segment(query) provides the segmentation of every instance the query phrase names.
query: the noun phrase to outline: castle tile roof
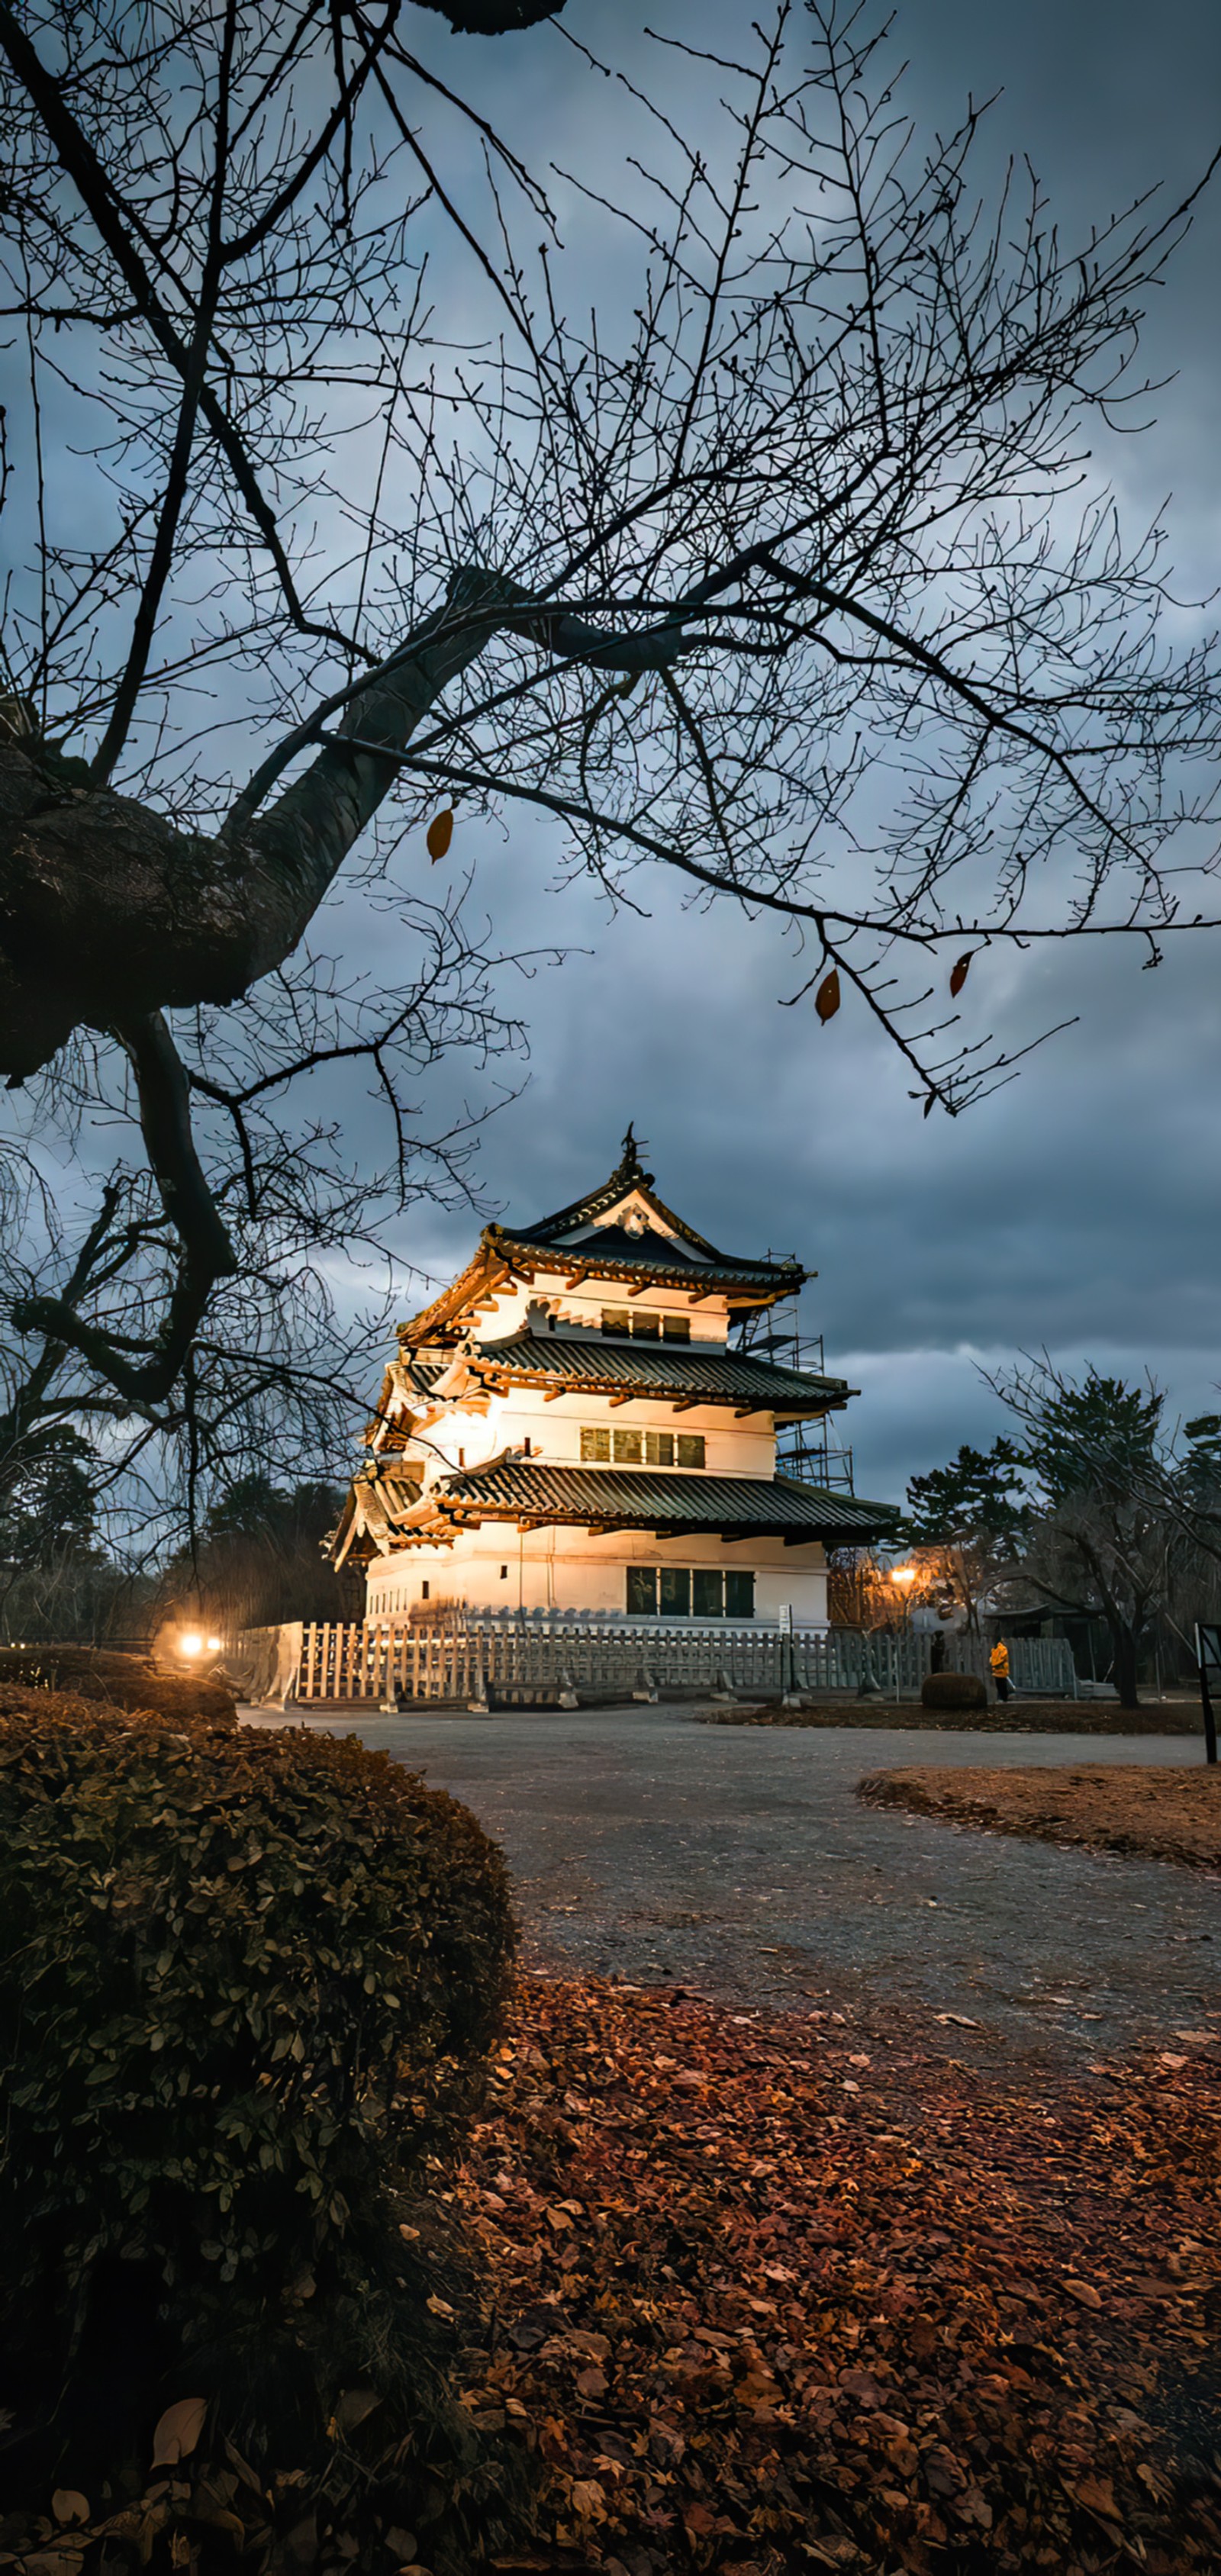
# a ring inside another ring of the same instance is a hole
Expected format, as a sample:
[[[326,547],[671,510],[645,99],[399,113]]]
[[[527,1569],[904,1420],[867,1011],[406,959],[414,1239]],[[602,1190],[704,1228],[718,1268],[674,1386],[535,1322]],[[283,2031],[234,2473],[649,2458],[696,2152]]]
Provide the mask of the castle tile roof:
[[[714,1294],[747,1311],[795,1294],[810,1275],[796,1260],[778,1261],[724,1254],[662,1202],[653,1188],[653,1175],[643,1169],[630,1127],[621,1161],[607,1181],[580,1200],[528,1225],[487,1225],[481,1233],[478,1250],[463,1272],[422,1312],[399,1326],[404,1342],[417,1343],[451,1334],[478,1299],[512,1276],[532,1279],[540,1270],[557,1271],[575,1281],[587,1276],[685,1289],[694,1297]],[[603,1221],[630,1197],[637,1201],[643,1231]]]
[[[433,1544],[459,1527],[477,1525],[482,1519],[614,1529],[638,1528],[673,1536],[714,1531],[727,1538],[781,1536],[790,1544],[853,1545],[887,1534],[897,1516],[894,1508],[790,1479],[559,1465],[531,1459],[503,1458],[440,1478],[417,1501],[392,1504],[403,1540]]]
[[[485,1383],[530,1384],[596,1394],[638,1391],[641,1397],[669,1397],[789,1415],[818,1414],[843,1406],[855,1391],[844,1380],[776,1366],[719,1345],[603,1340],[520,1333],[502,1341],[478,1345],[471,1362]],[[440,1366],[433,1362],[429,1374],[441,1374]],[[426,1370],[417,1363],[416,1375],[423,1377]]]

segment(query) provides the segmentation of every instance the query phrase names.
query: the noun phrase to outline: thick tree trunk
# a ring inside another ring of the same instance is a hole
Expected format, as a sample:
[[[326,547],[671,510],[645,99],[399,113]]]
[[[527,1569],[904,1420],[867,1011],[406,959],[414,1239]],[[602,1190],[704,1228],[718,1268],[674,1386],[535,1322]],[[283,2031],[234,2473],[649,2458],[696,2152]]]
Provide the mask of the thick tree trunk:
[[[421,5],[434,9],[447,19],[454,32],[496,35],[521,30],[561,13],[566,0],[421,0]]]
[[[349,852],[399,775],[401,754],[416,727],[447,687],[504,627],[524,636],[539,652],[584,662],[602,673],[666,669],[686,650],[679,612],[649,629],[616,636],[535,597],[506,576],[471,567],[452,576],[445,606],[370,675],[328,701],[265,760],[214,839],[180,832],[133,800],[91,787],[86,769],[12,726],[0,741],[0,1077],[17,1084],[46,1064],[78,1025],[106,1030],[126,1048],[136,1077],[143,1134],[163,1207],[179,1243],[175,1280],[156,1335],[138,1348],[77,1311],[80,1289],[22,1299],[11,1310],[18,1332],[42,1335],[47,1369],[72,1348],[124,1403],[146,1409],[165,1400],[178,1380],[216,1281],[236,1266],[191,1133],[189,1085],[164,1010],[231,1002],[290,957]],[[327,747],[264,812],[263,799],[302,750],[322,739]],[[320,730],[326,715],[341,718],[332,736]]]
[[[1114,1622],[1107,1622],[1111,1626],[1114,1677],[1121,1707],[1135,1711],[1140,1705],[1137,1680],[1138,1646],[1133,1631]]]
[[[349,695],[329,745],[264,813],[256,808],[290,755],[320,736],[310,725],[280,746],[215,838],[181,832],[133,800],[77,782],[84,769],[28,741],[0,740],[0,1078],[19,1083],[46,1063],[78,1025],[107,1029],[132,1025],[165,1010],[231,1002],[290,957],[347,855],[399,775],[398,755],[449,684],[506,628],[526,637],[537,649],[611,674],[666,669],[686,650],[680,614],[651,628],[617,636],[553,606],[541,607],[510,577],[475,566],[453,574],[445,605]]]
[[[264,814],[214,838],[177,832],[164,818],[126,797],[75,783],[74,770],[34,744],[0,743],[0,1077],[18,1083],[46,1063],[77,1025],[108,1029],[165,1009],[230,1002],[291,955],[351,848],[398,775],[396,755],[451,680],[486,647],[515,588],[480,570],[455,575],[446,607],[372,679],[350,706],[336,731],[385,745],[388,755],[329,746]]]

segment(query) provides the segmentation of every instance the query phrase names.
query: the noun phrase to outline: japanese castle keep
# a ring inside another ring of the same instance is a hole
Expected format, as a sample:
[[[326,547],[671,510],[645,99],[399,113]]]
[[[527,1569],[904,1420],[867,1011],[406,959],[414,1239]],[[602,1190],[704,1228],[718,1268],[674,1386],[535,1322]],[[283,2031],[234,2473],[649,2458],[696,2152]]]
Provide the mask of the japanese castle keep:
[[[883,1535],[894,1516],[884,1507],[777,1470],[776,1431],[841,1411],[854,1391],[842,1380],[774,1364],[732,1344],[730,1336],[796,1295],[807,1275],[798,1264],[724,1255],[659,1199],[629,1129],[620,1163],[607,1182],[576,1203],[532,1225],[485,1227],[470,1264],[424,1311],[399,1327],[399,1358],[388,1367],[366,1449],[332,1544],[335,1559],[366,1564],[368,1620],[407,1622],[426,1605],[464,1603],[469,1609],[773,1622],[788,1608],[802,1627],[825,1622],[827,1549]]]

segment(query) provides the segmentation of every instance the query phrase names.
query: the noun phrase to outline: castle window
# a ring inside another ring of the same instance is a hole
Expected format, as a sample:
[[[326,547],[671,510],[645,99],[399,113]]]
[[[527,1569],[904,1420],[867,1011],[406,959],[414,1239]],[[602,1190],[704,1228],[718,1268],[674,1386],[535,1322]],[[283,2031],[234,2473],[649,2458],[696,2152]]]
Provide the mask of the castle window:
[[[657,1341],[661,1339],[689,1344],[691,1337],[690,1318],[682,1315],[664,1315],[655,1310],[629,1309],[602,1309],[601,1329],[604,1336]]]
[[[430,1597],[430,1585],[428,1580],[424,1580],[421,1585],[421,1592],[420,1597],[422,1602],[427,1602]]]
[[[706,1444],[704,1435],[647,1431],[630,1428],[609,1429],[598,1426],[582,1426],[580,1433],[580,1456],[583,1463],[608,1463],[669,1469],[675,1466],[690,1469],[703,1469],[706,1464]]]
[[[747,1571],[722,1572],[718,1569],[631,1566],[626,1569],[626,1609],[629,1617],[693,1617],[700,1621],[721,1618],[754,1619],[754,1572]]]

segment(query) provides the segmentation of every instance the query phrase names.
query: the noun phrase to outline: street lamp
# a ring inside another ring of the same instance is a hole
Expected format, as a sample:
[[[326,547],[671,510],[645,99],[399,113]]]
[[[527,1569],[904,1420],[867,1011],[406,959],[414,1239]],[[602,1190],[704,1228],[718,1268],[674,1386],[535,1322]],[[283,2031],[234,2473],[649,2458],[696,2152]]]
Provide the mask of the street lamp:
[[[901,1565],[891,1569],[889,1580],[898,1592],[902,1615],[902,1626],[905,1632],[910,1623],[910,1602],[911,1588],[917,1580],[918,1569],[911,1565]]]
[[[221,1650],[224,1641],[219,1635],[211,1634],[205,1635],[197,1630],[179,1631],[174,1643],[174,1649],[181,1657],[193,1660],[206,1653],[213,1654]]]

